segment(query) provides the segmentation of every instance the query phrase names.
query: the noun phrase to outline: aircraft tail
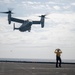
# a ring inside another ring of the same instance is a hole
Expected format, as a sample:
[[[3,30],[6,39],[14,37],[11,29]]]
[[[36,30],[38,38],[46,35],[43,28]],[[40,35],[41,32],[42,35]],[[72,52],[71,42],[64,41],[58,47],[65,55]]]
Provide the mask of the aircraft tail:
[[[19,30],[19,28],[15,28],[15,22],[13,25],[13,30]]]
[[[15,30],[15,22],[13,25],[13,30]]]

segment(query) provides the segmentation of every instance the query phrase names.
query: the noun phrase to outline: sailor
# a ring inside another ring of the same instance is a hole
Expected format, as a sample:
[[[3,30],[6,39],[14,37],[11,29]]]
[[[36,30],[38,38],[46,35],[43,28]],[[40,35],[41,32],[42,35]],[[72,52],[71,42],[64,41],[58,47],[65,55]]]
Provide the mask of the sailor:
[[[58,47],[54,52],[56,55],[56,67],[58,67],[58,64],[60,68],[61,66],[61,57],[60,57],[62,52]]]

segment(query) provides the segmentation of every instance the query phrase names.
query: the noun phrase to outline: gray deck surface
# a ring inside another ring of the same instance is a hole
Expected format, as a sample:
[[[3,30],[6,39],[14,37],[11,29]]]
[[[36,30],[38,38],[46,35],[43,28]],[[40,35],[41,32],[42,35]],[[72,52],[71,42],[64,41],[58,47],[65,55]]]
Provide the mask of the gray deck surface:
[[[43,63],[44,64],[40,63],[18,63],[14,62],[16,63],[12,62],[0,62],[0,75],[75,75],[75,65],[73,64],[62,64],[62,67],[61,68],[57,68],[56,69],[55,64],[51,64]]]

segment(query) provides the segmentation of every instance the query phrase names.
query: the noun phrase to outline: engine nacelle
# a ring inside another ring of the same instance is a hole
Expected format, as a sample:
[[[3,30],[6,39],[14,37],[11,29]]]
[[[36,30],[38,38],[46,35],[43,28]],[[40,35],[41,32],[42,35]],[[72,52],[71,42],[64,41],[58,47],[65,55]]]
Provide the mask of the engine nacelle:
[[[41,28],[44,28],[44,23],[45,22],[41,23]]]
[[[8,16],[8,23],[11,24],[11,13],[9,13]]]

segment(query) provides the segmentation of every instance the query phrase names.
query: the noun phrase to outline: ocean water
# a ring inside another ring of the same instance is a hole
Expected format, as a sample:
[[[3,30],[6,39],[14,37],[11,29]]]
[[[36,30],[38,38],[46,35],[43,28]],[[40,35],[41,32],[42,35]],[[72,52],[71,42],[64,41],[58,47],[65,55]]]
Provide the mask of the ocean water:
[[[33,62],[56,62],[56,59],[28,59],[16,58],[0,58],[0,61],[20,61]],[[62,62],[73,63],[75,63],[75,60],[71,59],[62,59]]]

